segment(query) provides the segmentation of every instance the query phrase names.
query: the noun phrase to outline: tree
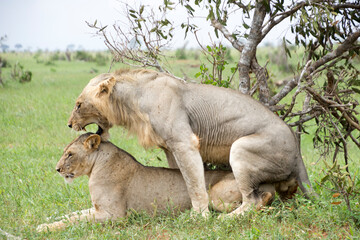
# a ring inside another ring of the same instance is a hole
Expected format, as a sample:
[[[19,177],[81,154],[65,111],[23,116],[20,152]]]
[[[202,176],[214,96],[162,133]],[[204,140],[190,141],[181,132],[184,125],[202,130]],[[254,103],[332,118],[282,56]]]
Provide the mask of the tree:
[[[16,47],[17,51],[20,51],[21,50],[23,46],[22,45],[18,43],[19,44],[15,44],[15,49]]]
[[[88,25],[96,29],[98,34],[102,35],[108,48],[113,54],[115,59],[134,66],[151,67],[170,73],[164,65],[163,49],[172,39],[175,26],[168,19],[168,14],[176,8],[186,8],[188,15],[181,26],[185,31],[185,36],[190,33],[196,34],[197,28],[191,21],[200,7],[207,10],[206,20],[212,27],[216,36],[223,36],[240,54],[236,68],[231,73],[237,72],[238,82],[238,90],[245,94],[250,94],[279,115],[290,127],[296,127],[296,132],[300,139],[301,133],[307,133],[309,121],[315,122],[317,126],[313,139],[315,147],[322,149],[323,154],[332,153],[334,162],[342,149],[346,166],[348,162],[348,140],[352,141],[360,149],[358,102],[354,96],[360,92],[359,70],[354,66],[354,59],[359,58],[360,48],[359,40],[360,32],[360,0],[306,0],[302,1],[266,0],[251,1],[237,0],[198,0],[194,1],[182,0],[176,5],[168,0],[164,0],[159,9],[160,14],[156,15],[153,10],[146,10],[143,5],[138,8],[125,5],[126,16],[128,16],[129,28],[125,29],[126,24],[114,24],[115,38],[107,27],[98,26],[97,22]],[[270,94],[269,77],[266,67],[259,64],[256,57],[258,46],[271,31],[283,21],[289,21],[294,38],[293,43],[284,38],[284,47],[286,54],[290,57],[289,45],[294,45],[304,50],[304,58],[300,61],[292,79],[274,94]],[[221,47],[209,46],[204,51],[214,59],[221,55]],[[239,21],[236,30],[231,32],[228,28],[229,21],[234,17]],[[214,69],[222,69],[227,66],[219,61],[212,61]],[[129,43],[133,38],[143,47],[130,48]],[[291,96],[291,102],[280,103],[287,96]],[[214,71],[218,77],[223,73]],[[298,98],[301,94],[305,95],[304,99]]]
[[[5,61],[4,59],[0,57],[0,85],[3,86],[4,84],[2,78],[2,68],[5,67]],[[0,39],[0,45],[3,50],[3,52],[5,52],[4,47],[3,41],[6,41],[7,37],[6,34],[5,36],[1,36]]]
[[[67,61],[69,61],[70,63],[71,59],[71,54],[74,50],[75,49],[75,45],[73,44],[69,44],[66,49],[65,54]]]
[[[0,46],[4,54],[9,48],[9,46],[3,43],[7,40],[7,36],[5,35],[3,36],[1,36],[0,39]]]

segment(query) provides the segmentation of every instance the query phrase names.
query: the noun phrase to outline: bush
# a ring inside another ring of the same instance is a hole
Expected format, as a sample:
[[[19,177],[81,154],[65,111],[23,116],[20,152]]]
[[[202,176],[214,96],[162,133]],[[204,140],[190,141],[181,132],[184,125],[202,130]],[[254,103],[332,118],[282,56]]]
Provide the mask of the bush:
[[[94,60],[93,56],[89,53],[85,51],[76,51],[75,55],[75,59],[82,61],[89,62],[95,61]]]
[[[185,48],[180,48],[176,50],[175,54],[176,58],[180,60],[184,60],[187,59],[187,56]]]
[[[104,66],[106,65],[108,60],[108,56],[106,56],[106,55],[99,52],[97,53],[96,53],[95,57],[95,61],[98,66]]]
[[[32,72],[27,70],[25,72],[23,65],[18,62],[16,62],[12,70],[11,71],[11,78],[16,81],[18,81],[21,83],[30,82],[32,77]]]
[[[5,59],[1,57],[0,58],[0,68],[4,68],[11,67],[11,64]]]
[[[66,59],[65,56],[58,51],[53,53],[52,53],[50,57],[50,61],[62,61]]]

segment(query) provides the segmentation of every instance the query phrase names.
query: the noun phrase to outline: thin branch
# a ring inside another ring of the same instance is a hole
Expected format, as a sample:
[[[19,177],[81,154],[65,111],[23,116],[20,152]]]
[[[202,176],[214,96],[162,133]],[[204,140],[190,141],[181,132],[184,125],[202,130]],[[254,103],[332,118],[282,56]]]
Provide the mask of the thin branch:
[[[310,65],[311,61],[308,61],[302,71],[299,78],[297,80],[297,89],[295,93],[292,98],[292,102],[291,102],[290,106],[286,112],[282,117],[283,121],[285,119],[292,110],[295,104],[296,99],[297,95],[301,92],[303,88],[301,86],[301,81],[304,76],[305,72],[306,72],[309,65]]]
[[[309,76],[311,77],[318,73],[330,68],[331,67],[333,66],[340,61],[349,58],[347,57],[349,56],[346,55],[336,58],[328,64],[323,64],[325,65],[321,67],[311,73],[310,74]]]
[[[327,54],[320,59],[316,61],[311,65],[309,66],[307,71],[305,74],[305,78],[307,78],[309,74],[313,73],[315,70],[345,53],[347,51],[348,51],[353,48],[353,43],[359,38],[360,34],[360,28],[356,31],[348,36],[344,42],[338,46],[338,48]],[[297,86],[297,80],[300,76],[296,76],[286,84],[277,94],[272,97],[269,103],[270,106],[275,105]]]
[[[330,105],[334,105],[343,115],[349,124],[355,128],[360,131],[360,127],[359,124],[349,117],[349,116],[346,110],[336,102],[325,98],[318,94],[314,89],[307,87],[304,88],[312,95],[314,99],[320,103],[322,105],[327,107]]]
[[[350,137],[355,144],[360,148],[360,143],[350,132]]]
[[[321,111],[316,111],[318,112],[315,112],[312,114],[304,117],[297,121],[292,123],[288,123],[289,126],[291,127],[298,126],[308,121],[309,121],[318,116],[321,114]]]
[[[345,3],[343,4],[338,4],[330,6],[334,9],[332,10],[336,10],[346,8],[360,9],[360,5],[359,4]]]
[[[226,27],[215,19],[211,19],[211,26],[212,26],[216,29],[220,31],[224,36],[232,45],[232,46],[240,52],[242,52],[244,45],[239,41],[235,38],[233,36],[227,29]]]
[[[338,46],[338,48],[327,54],[317,61],[312,64],[309,68],[309,73],[311,73],[321,66],[334,59],[340,56],[345,53],[345,52],[350,50],[354,47],[352,43],[356,42],[360,35],[360,29],[356,29],[358,30],[354,32],[347,37],[343,43]]]
[[[272,17],[264,24],[262,34],[262,38],[263,38],[268,34],[271,29],[290,16],[305,6],[308,6],[309,4],[309,3],[304,1],[298,3],[293,7],[289,10],[285,12],[280,13]],[[280,17],[279,18],[275,20],[276,17]],[[264,26],[268,25],[267,26],[267,27]]]

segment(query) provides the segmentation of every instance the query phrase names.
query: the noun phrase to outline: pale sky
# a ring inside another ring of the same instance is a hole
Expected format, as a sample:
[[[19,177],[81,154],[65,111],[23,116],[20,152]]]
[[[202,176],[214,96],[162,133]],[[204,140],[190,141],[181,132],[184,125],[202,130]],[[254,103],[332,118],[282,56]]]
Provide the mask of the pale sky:
[[[25,50],[30,48],[32,52],[38,49],[59,50],[65,50],[69,44],[74,44],[76,49],[82,48],[88,50],[101,50],[106,48],[101,38],[93,35],[95,32],[86,25],[85,21],[92,22],[96,20],[103,25],[111,25],[118,20],[124,19],[121,2],[117,0],[0,0],[0,36],[7,35],[7,39],[4,43],[14,49],[15,44],[21,44]],[[203,30],[198,35],[200,39],[204,44],[208,44],[209,38],[207,32],[213,32],[209,24],[202,18],[193,20]],[[181,47],[188,40],[188,47],[196,47],[197,45],[194,38],[184,39],[182,32],[176,32],[175,37],[174,47]],[[267,39],[268,42],[277,43],[282,39],[281,33],[289,32],[289,26],[283,26],[281,29],[273,30],[273,34]],[[175,21],[182,20],[174,25],[180,26],[181,22],[186,21],[186,12],[181,9],[171,12],[171,18]],[[162,0],[153,0],[149,1],[141,0],[134,1],[128,0],[127,3],[140,2],[147,3],[162,2]],[[229,30],[233,30],[230,23]],[[224,39],[222,43],[228,43]]]

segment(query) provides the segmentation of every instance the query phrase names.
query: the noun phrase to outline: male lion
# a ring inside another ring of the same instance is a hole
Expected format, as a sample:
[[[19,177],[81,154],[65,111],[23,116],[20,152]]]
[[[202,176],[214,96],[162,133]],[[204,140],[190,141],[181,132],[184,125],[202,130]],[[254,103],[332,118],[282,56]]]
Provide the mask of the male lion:
[[[187,192],[185,182],[179,170],[175,169],[148,167],[142,165],[129,154],[109,142],[102,142],[98,134],[86,133],[77,138],[65,148],[62,156],[56,166],[56,170],[64,177],[67,182],[71,182],[75,178],[86,174],[89,178],[89,187],[93,208],[81,211],[81,215],[74,213],[64,217],[65,219],[54,223],[38,225],[38,231],[53,230],[63,228],[69,223],[73,223],[83,219],[99,221],[112,220],[126,216],[126,211],[132,209],[139,211],[144,210],[148,212],[165,209],[170,206],[176,207],[178,210],[191,209],[191,201]],[[205,182],[209,189],[209,194],[213,208],[221,211],[233,209],[241,203],[242,197],[231,171],[205,171]],[[271,202],[275,193],[275,189],[291,190],[292,186],[298,187],[294,182],[283,182],[280,186],[267,184],[263,184],[259,187],[260,205],[265,205]],[[286,193],[288,197],[292,197],[293,193]]]
[[[281,119],[264,106],[249,96],[233,90],[206,85],[187,83],[178,80],[166,74],[150,70],[123,70],[108,74],[102,74],[92,79],[80,95],[77,100],[68,122],[68,126],[78,131],[84,129],[88,124],[95,123],[99,126],[98,133],[104,137],[108,137],[108,130],[114,125],[124,126],[132,133],[136,134],[141,144],[146,147],[157,146],[165,150],[170,167],[179,167],[184,178],[191,200],[193,208],[204,215],[208,210],[208,197],[205,183],[203,162],[219,164],[229,163],[235,176],[238,188],[243,197],[243,204],[231,214],[239,214],[247,211],[252,204],[257,205],[259,201],[258,190],[260,183],[274,183],[296,178],[303,193],[313,192],[301,155],[295,134]],[[309,190],[303,186],[308,185]]]

